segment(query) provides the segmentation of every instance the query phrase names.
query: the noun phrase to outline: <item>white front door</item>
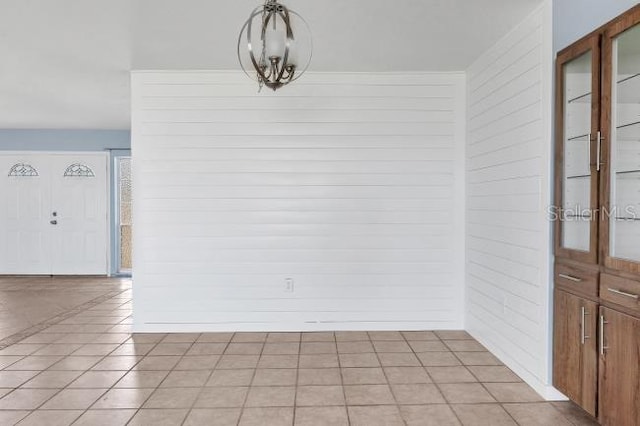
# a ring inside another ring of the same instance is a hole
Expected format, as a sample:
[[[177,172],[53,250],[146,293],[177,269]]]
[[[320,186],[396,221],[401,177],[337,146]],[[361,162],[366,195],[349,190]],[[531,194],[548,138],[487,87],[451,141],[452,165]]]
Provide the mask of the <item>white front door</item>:
[[[19,155],[0,155],[0,173],[18,165],[21,175],[9,176],[10,172],[0,175],[0,195],[5,201],[0,211],[0,274],[105,275],[108,271],[108,248],[107,155],[102,153],[64,154],[39,154],[27,153]],[[29,172],[28,165],[37,171],[37,176]]]
[[[1,198],[0,217],[0,274],[50,274],[52,265],[51,250],[51,226],[49,219],[51,196],[50,173],[50,164],[45,155],[5,155],[0,158],[0,194]]]
[[[83,154],[75,155],[55,156],[52,161],[52,218],[56,223],[52,237],[53,252],[52,275],[99,275],[106,274],[108,241],[107,234],[107,161],[105,155]]]

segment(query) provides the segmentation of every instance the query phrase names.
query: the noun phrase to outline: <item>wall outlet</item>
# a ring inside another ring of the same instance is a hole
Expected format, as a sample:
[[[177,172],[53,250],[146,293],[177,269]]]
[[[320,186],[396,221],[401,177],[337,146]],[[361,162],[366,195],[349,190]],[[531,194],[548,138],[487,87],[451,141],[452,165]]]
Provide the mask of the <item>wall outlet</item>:
[[[286,278],[285,281],[284,291],[288,293],[293,293],[294,291],[294,280],[291,278]]]

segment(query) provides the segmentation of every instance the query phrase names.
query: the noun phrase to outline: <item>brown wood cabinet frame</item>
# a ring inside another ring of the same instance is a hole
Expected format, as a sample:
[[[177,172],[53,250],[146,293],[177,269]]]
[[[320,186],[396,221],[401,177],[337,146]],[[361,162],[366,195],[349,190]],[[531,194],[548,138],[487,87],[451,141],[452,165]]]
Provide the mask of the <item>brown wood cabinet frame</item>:
[[[601,211],[610,210],[611,199],[610,195],[612,172],[610,163],[612,146],[611,142],[612,126],[612,96],[613,66],[612,59],[613,40],[619,35],[633,26],[640,24],[640,7],[635,7],[624,15],[607,26],[604,32],[602,51],[602,65],[603,73],[602,77],[601,110],[601,131],[604,138],[602,146],[602,160],[603,164],[601,169],[600,186]],[[615,258],[610,256],[610,225],[609,216],[605,214],[600,214],[600,232],[599,236],[600,258],[606,268],[634,274],[640,274],[640,263],[628,260]]]
[[[572,60],[588,52],[592,54],[591,129],[592,139],[590,145],[591,157],[591,165],[590,208],[594,215],[590,224],[590,247],[588,252],[570,249],[562,247],[562,234],[563,224],[560,216],[555,220],[555,255],[560,257],[592,264],[598,263],[598,210],[599,206],[598,189],[598,171],[595,163],[596,155],[596,144],[592,142],[600,127],[600,42],[601,34],[594,34],[581,40],[559,53],[556,62],[556,92],[555,119],[556,125],[555,158],[555,205],[558,209],[562,208],[564,173],[564,94],[564,66]]]

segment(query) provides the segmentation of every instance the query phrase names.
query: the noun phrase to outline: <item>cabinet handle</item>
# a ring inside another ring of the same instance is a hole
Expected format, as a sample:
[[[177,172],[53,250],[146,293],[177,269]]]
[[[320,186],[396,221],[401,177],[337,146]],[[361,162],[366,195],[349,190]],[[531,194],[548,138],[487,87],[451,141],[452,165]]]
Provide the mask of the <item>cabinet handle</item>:
[[[615,294],[631,298],[638,300],[640,296],[635,294],[629,293],[616,289],[608,288],[608,291]]]
[[[586,335],[586,322],[585,318],[588,314],[589,315],[584,306],[582,307],[581,308],[581,344],[583,345],[585,344],[585,340],[590,338],[591,337]]]
[[[604,315],[600,315],[600,340],[599,349],[600,355],[604,356],[605,352],[605,350],[610,349],[604,344],[605,334],[604,326],[609,323],[605,320]]]
[[[582,282],[582,279],[570,275],[564,274],[561,274],[557,275],[561,278],[562,278],[575,282]]]
[[[601,131],[597,131],[597,146],[596,157],[597,155],[596,162],[596,167],[597,171],[600,171],[602,163],[601,162],[601,155],[602,141],[603,139],[601,135]]]
[[[591,133],[589,133],[588,136],[588,140],[589,144],[588,149],[588,168],[589,174],[591,174],[592,158],[591,150],[592,146],[593,139]]]

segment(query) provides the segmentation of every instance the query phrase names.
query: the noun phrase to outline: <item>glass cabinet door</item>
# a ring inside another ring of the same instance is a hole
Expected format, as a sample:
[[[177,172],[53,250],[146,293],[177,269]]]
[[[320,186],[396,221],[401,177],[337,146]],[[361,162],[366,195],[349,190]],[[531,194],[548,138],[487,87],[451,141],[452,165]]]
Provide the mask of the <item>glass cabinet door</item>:
[[[557,196],[555,213],[557,218],[556,255],[586,262],[597,263],[597,241],[598,169],[595,156],[595,143],[598,137],[599,117],[599,46],[598,37],[593,37],[558,59],[558,92],[560,97],[557,101],[558,114],[558,136],[556,156],[561,163],[558,171],[556,192]]]
[[[628,26],[628,20],[614,27],[605,42],[605,72],[604,99],[611,104],[602,106],[611,112],[607,121],[609,140],[606,146],[605,168],[606,172],[603,187],[609,189],[604,203],[603,228],[603,240],[605,244],[605,264],[609,267],[637,272],[640,260],[640,24]]]

